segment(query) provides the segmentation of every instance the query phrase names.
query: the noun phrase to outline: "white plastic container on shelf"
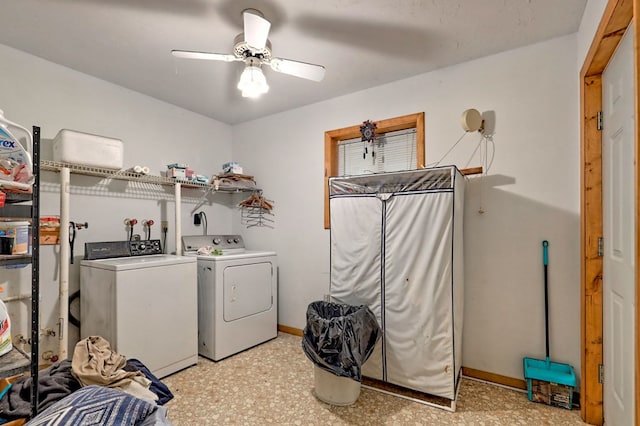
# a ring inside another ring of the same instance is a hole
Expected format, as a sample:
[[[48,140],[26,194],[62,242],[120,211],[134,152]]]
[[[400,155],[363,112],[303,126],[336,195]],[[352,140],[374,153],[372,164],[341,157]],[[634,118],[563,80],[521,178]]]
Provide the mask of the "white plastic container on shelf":
[[[123,143],[121,140],[67,129],[61,129],[53,140],[53,160],[59,162],[72,163],[102,168],[113,169],[123,169]]]
[[[5,118],[2,110],[0,110],[0,174],[0,187],[15,188],[26,190],[30,189],[33,181],[32,168],[32,161],[31,154],[33,143],[31,132],[22,126],[11,121]],[[26,142],[26,147],[21,144],[19,138],[15,135],[24,134]]]
[[[5,354],[11,351],[13,346],[12,344],[11,331],[11,327],[9,315],[5,304],[0,299],[0,356]]]

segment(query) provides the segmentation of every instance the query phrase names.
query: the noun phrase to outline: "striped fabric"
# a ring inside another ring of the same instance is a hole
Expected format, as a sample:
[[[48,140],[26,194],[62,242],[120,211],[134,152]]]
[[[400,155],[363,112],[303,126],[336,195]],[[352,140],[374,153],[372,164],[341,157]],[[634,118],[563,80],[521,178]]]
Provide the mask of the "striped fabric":
[[[28,426],[51,426],[55,425],[76,426],[112,426],[131,426],[139,424],[154,411],[156,405],[121,391],[93,385],[84,387],[49,407],[29,422]]]

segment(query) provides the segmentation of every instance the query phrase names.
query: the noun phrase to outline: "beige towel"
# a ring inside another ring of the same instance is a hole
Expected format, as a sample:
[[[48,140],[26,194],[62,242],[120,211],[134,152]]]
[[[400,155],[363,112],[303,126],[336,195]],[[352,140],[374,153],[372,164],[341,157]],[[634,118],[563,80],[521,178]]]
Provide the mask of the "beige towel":
[[[100,336],[90,336],[76,343],[72,359],[72,372],[82,386],[97,385],[119,389],[140,398],[155,401],[159,398],[148,389],[151,383],[141,372],[128,372],[123,369],[126,364],[126,357],[111,350],[109,342]]]

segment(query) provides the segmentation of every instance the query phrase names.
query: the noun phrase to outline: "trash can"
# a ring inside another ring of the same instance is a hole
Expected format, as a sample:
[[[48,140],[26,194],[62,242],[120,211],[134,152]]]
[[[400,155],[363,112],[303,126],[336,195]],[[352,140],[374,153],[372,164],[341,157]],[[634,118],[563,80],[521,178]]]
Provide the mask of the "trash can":
[[[315,396],[324,402],[335,405],[349,405],[354,403],[359,396],[362,377],[361,367],[371,354],[381,334],[380,328],[372,311],[366,305],[354,306],[330,302],[316,301],[308,305],[307,312],[307,322],[304,330],[302,344],[305,354],[314,364]]]

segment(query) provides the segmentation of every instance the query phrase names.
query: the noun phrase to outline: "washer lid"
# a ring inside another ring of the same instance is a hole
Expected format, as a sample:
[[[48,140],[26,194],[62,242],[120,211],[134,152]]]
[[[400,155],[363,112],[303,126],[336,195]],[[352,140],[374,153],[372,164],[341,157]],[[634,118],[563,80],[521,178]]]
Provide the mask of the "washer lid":
[[[147,268],[162,267],[172,265],[196,263],[196,257],[187,256],[182,256],[163,254],[158,255],[140,256],[107,259],[95,260],[82,260],[80,265],[95,268],[118,271]]]

